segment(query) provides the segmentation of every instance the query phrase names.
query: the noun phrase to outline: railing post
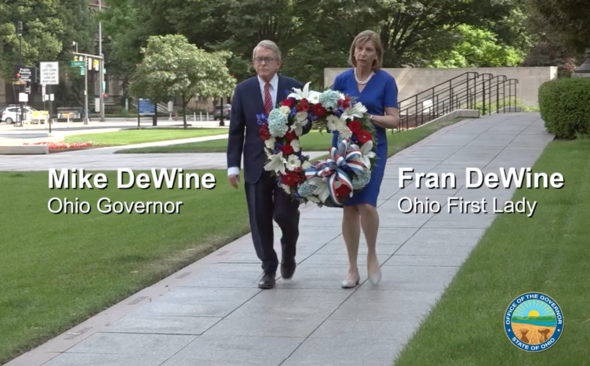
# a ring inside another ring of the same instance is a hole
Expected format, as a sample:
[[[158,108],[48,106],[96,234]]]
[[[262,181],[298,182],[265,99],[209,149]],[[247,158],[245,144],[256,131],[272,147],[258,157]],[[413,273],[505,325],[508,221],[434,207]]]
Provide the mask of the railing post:
[[[506,77],[505,75],[503,80],[502,78],[502,109],[506,114]]]
[[[500,83],[499,78],[497,82],[496,80],[496,114],[499,113],[500,109]]]
[[[473,109],[473,107],[471,105],[471,88],[469,86],[469,77],[467,77],[467,109]]]
[[[482,97],[483,113],[481,114],[485,115],[486,113],[486,101],[485,84],[485,78],[483,78],[482,81],[482,93],[483,99]]]

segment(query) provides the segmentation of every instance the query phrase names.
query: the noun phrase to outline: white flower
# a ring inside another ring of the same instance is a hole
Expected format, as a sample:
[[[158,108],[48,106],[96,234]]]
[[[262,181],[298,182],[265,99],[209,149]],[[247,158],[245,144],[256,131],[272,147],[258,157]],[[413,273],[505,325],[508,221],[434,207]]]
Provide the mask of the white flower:
[[[291,192],[291,190],[289,186],[284,184],[281,184],[282,189],[288,194],[292,193]]]
[[[285,106],[281,106],[279,109],[279,112],[284,115],[287,116],[291,113],[291,109],[289,107]]]
[[[339,133],[341,138],[351,138],[352,136],[352,132],[347,126],[343,126],[338,129]]]
[[[312,165],[309,161],[304,161],[302,164],[302,168],[305,169],[309,169]]]
[[[287,169],[291,171],[293,171],[301,166],[301,162],[298,156],[296,155],[290,155],[287,160]]]
[[[287,98],[295,98],[296,100],[307,99],[309,94],[309,88],[310,82],[309,82],[307,83],[306,83],[303,89],[303,90],[296,88],[293,89],[293,92],[288,95]]]
[[[373,146],[373,142],[371,140],[367,142],[360,148],[362,155],[353,159],[362,163],[368,168],[370,168],[371,164],[370,159],[375,157],[376,155],[372,150]]]
[[[319,103],[319,97],[322,94],[316,91],[310,91],[308,96],[308,100],[310,104],[315,104]]]
[[[321,202],[325,202],[326,200],[329,196],[329,191],[328,186],[325,181],[321,178],[317,177],[314,177],[309,180],[310,184],[316,187],[314,194],[318,196],[318,197]]]
[[[297,112],[295,116],[295,121],[299,123],[299,122],[303,122],[307,121],[308,115],[309,114],[305,111],[300,111],[302,112]]]
[[[270,160],[264,167],[265,170],[279,172],[283,174],[285,173],[285,167],[286,161],[283,156],[283,152],[278,152],[280,153],[269,156],[269,160]]]
[[[307,119],[307,112],[298,112],[295,117],[295,121],[290,127],[290,131],[294,131],[297,136],[301,136],[303,132],[303,127],[309,123],[311,122]]]
[[[301,148],[299,140],[296,139],[289,142],[289,143],[293,149],[295,153],[299,152]]]
[[[348,119],[353,119],[351,118],[357,117],[362,118],[367,111],[366,107],[361,103],[355,103],[350,107],[344,110],[344,111],[341,116],[341,119],[345,121]]]
[[[265,140],[265,146],[269,149],[274,149],[276,141],[276,139],[275,137],[271,137],[267,140]]]
[[[334,131],[338,130],[338,122],[340,121],[339,118],[333,115],[329,115],[326,119],[327,127],[329,130]]]
[[[307,200],[311,202],[316,204],[320,203],[320,200],[317,198],[313,196],[308,196],[310,197],[306,197]]]

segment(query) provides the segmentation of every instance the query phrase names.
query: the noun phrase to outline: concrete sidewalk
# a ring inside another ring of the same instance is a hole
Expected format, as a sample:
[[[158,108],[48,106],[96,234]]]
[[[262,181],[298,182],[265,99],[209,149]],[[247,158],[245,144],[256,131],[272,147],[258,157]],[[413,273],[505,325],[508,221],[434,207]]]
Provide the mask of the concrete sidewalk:
[[[471,200],[499,198],[500,203],[510,199],[515,189],[465,189],[465,167],[477,167],[485,172],[496,171],[501,167],[531,167],[553,137],[546,132],[538,114],[516,113],[490,116],[461,122],[436,133],[389,159],[379,199],[380,228],[377,251],[382,265],[383,281],[376,287],[366,281],[366,244],[362,241],[359,266],[363,283],[355,289],[343,290],[339,286],[347,271],[347,257],[341,233],[341,210],[306,206],[302,210],[297,258],[299,265],[292,281],[278,280],[276,289],[262,291],[255,286],[262,272],[248,234],[151,287],[147,288],[8,364],[34,366],[131,365],[152,366],[226,365],[392,365],[397,355],[450,283],[461,265],[494,218],[494,214],[473,214],[445,213],[446,198],[453,196]],[[402,189],[398,188],[398,171],[399,167],[412,167],[418,172],[456,173],[458,187],[437,190],[417,189],[411,184]],[[440,202],[444,209],[440,214],[401,214],[398,204],[403,197],[427,199]],[[274,244],[280,252],[278,233]]]

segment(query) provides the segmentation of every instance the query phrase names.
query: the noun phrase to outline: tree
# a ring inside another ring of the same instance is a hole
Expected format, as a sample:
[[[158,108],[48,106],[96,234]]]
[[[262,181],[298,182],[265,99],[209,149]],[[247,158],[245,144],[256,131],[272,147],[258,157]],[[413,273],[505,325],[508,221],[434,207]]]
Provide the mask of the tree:
[[[563,36],[565,42],[576,52],[582,53],[586,49],[590,49],[590,8],[587,0],[528,0],[528,4],[532,12],[535,12],[543,18],[552,28]]]
[[[458,30],[460,31],[461,42],[451,49],[444,51],[435,59],[428,66],[440,68],[452,68],[457,67],[461,68],[472,67],[512,67],[516,66],[523,60],[523,56],[518,50],[513,47],[503,45],[499,43],[496,35],[490,31],[473,27],[468,25],[461,25]]]
[[[40,0],[20,0],[9,2],[0,2],[0,77],[9,80],[13,80],[13,66],[19,64],[19,39],[17,33],[17,24],[20,20],[23,25],[22,50],[22,58],[23,66],[36,66],[41,61],[48,61],[60,58],[64,61],[64,47],[71,45],[73,40],[77,41],[80,46],[86,48],[92,45],[92,27],[86,1],[82,0],[64,0],[60,1]],[[74,40],[74,35],[79,38]]]
[[[205,97],[226,97],[232,94],[236,81],[234,77],[230,75],[226,63],[232,53],[226,52],[209,53],[188,42],[187,38],[183,35],[149,36],[147,47],[142,49],[145,58],[137,68],[130,86],[130,93],[137,97],[147,97],[154,103],[164,102],[173,97],[180,97],[183,110],[191,99],[197,95]],[[187,127],[186,112],[183,119],[185,129]]]

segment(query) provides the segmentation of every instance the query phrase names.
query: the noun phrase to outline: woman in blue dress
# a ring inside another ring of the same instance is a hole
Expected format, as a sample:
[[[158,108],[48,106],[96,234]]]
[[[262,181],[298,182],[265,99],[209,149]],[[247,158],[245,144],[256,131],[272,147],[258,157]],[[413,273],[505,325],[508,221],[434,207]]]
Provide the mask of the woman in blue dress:
[[[386,128],[396,128],[399,124],[398,89],[394,78],[389,74],[381,69],[383,58],[383,50],[379,37],[375,32],[368,30],[360,33],[354,40],[351,46],[349,62],[354,67],[336,76],[333,89],[355,98],[365,106],[377,133],[377,145],[374,151],[378,157],[369,183],[361,192],[357,192],[344,204],[343,213],[342,231],[349,258],[349,269],[347,277],[340,285],[344,288],[351,288],[359,285],[360,279],[357,263],[361,227],[368,245],[367,268],[369,280],[374,284],[380,283],[381,275],[380,267],[376,253],[376,243],[379,225],[379,218],[376,206],[386,164],[388,148],[386,134]],[[337,133],[334,133],[332,145],[335,146],[338,139]]]

